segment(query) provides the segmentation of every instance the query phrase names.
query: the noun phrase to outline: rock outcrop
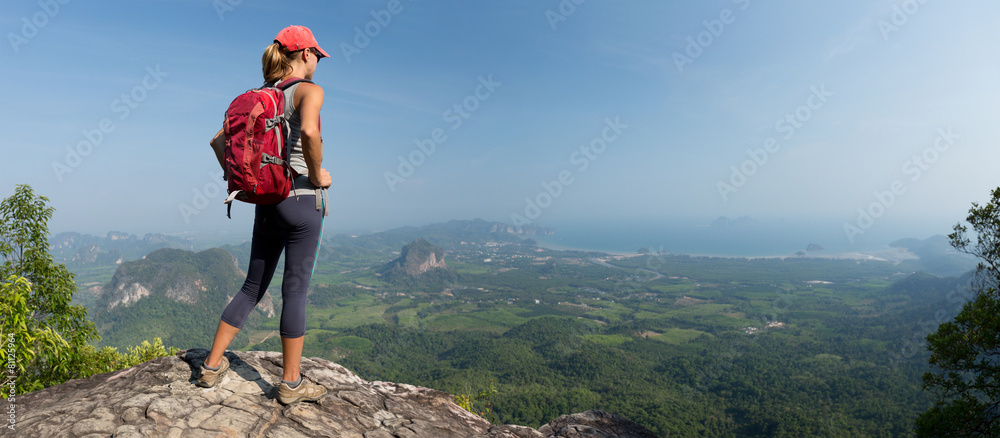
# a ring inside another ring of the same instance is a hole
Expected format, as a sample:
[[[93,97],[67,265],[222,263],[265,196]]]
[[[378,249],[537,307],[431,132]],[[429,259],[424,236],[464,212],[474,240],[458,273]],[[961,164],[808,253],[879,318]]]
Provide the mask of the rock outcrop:
[[[235,276],[235,272],[218,272],[208,271],[205,267],[230,264],[234,257],[230,254],[218,249],[209,250],[199,253],[173,249],[162,249],[153,252],[139,260],[128,262],[118,267],[113,278],[106,288],[107,309],[112,309],[119,306],[128,307],[156,291],[160,291],[173,301],[189,304],[197,304],[202,299],[201,295],[208,289],[203,285],[209,278]]]
[[[232,369],[216,388],[206,389],[195,386],[198,370],[207,355],[208,350],[196,349],[149,361],[131,368],[72,381],[18,397],[19,414],[16,426],[19,436],[116,437],[293,437],[400,438],[415,437],[454,438],[656,437],[652,433],[622,418],[599,411],[563,416],[537,430],[515,425],[493,425],[455,405],[451,395],[437,390],[390,382],[368,382],[338,364],[318,358],[303,358],[301,364],[303,374],[328,388],[328,394],[317,403],[300,403],[284,406],[277,403],[275,383],[281,378],[281,354],[273,352],[227,352]]]
[[[710,227],[719,228],[733,227],[740,226],[753,225],[757,221],[748,216],[743,216],[735,219],[731,219],[725,216],[721,216],[710,223]]]
[[[561,416],[538,429],[539,433],[543,436],[548,437],[575,438],[604,438],[623,437],[646,438],[657,438],[652,432],[622,417],[602,411],[594,410],[586,412]]]
[[[806,251],[809,252],[821,251],[825,249],[825,248],[818,244],[814,243],[811,243],[807,246]]]
[[[236,259],[232,254],[220,249],[212,249],[196,253],[184,250],[170,249],[163,249],[152,252],[140,260],[126,262],[118,267],[112,279],[105,287],[99,305],[109,310],[130,307],[144,298],[156,294],[161,294],[175,302],[191,305],[205,305],[206,295],[217,294],[231,294],[237,292],[245,274],[239,269]],[[266,294],[258,305],[262,311],[270,316],[274,316],[274,306],[270,296]]]
[[[448,267],[444,260],[444,251],[439,247],[430,243],[426,240],[422,238],[402,247],[400,257],[389,263],[386,269],[401,269],[406,275],[413,276],[418,276],[434,269],[447,269]]]
[[[383,266],[378,273],[386,278],[389,282],[399,285],[414,286],[418,284],[431,284],[446,283],[454,280],[456,276],[454,271],[448,267],[444,260],[445,254],[444,250],[423,238],[419,238],[409,244],[403,246],[399,257]]]

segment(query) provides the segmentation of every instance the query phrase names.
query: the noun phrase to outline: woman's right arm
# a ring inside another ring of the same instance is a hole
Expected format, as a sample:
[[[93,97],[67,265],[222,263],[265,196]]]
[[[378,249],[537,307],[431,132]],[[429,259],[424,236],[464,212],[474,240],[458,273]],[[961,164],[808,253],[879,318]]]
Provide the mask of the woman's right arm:
[[[214,150],[220,165],[224,171],[225,167],[225,162],[224,151],[226,143],[225,135],[223,129],[220,130],[211,141],[210,144],[213,149]]]

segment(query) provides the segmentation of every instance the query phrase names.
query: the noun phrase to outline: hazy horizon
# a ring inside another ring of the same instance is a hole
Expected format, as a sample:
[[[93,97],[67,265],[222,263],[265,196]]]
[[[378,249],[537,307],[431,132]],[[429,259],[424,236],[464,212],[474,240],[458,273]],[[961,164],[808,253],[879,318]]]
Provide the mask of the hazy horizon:
[[[992,164],[1000,161],[998,115],[1000,63],[992,47],[1000,32],[990,21],[1000,4],[983,0],[954,4],[908,0],[850,1],[827,4],[717,0],[694,4],[551,1],[486,2],[383,0],[344,3],[306,2],[289,5],[247,0],[240,2],[104,2],[97,4],[45,0],[10,5],[0,24],[7,35],[0,72],[13,85],[1,114],[10,126],[1,147],[12,160],[0,177],[0,197],[10,196],[16,184],[29,184],[57,210],[49,224],[52,232],[186,233],[250,235],[253,207],[241,203],[226,220],[220,171],[208,144],[233,96],[260,84],[260,55],[280,28],[293,24],[309,26],[331,58],[321,60],[314,79],[327,92],[323,110],[324,164],[333,176],[332,211],[325,223],[328,232],[373,230],[474,218],[516,224],[519,220],[556,228],[586,224],[689,224],[742,216],[814,226],[816,232],[854,248],[884,240],[945,234],[997,186]]]
[[[952,228],[914,227],[887,227],[890,229],[867,232],[850,243],[836,224],[815,221],[763,218],[753,219],[753,223],[726,227],[712,227],[713,220],[677,220],[666,222],[632,221],[586,222],[567,222],[549,225],[537,224],[555,231],[552,236],[530,236],[539,242],[539,246],[560,250],[591,250],[612,253],[634,253],[642,247],[658,252],[699,256],[756,257],[791,256],[813,244],[820,245],[821,250],[808,252],[812,256],[853,256],[859,254],[882,256],[889,250],[889,244],[901,239],[912,238],[923,240],[936,236],[946,236]],[[193,231],[178,233],[167,233],[155,230],[53,230],[52,237],[62,232],[74,232],[102,237],[111,232],[124,232],[141,238],[147,234],[164,234],[190,239],[196,250],[250,241],[251,230],[232,228],[211,232]],[[366,235],[407,227],[419,227],[446,222],[438,222],[406,224],[394,227],[349,229],[325,227],[324,238],[331,238],[337,235]]]

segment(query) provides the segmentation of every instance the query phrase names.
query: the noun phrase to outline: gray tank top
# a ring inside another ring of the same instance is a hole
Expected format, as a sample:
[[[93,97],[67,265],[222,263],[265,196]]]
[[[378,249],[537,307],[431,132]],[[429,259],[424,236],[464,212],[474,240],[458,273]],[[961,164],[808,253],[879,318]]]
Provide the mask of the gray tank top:
[[[302,149],[301,130],[301,118],[299,113],[295,107],[293,96],[299,84],[299,82],[284,90],[285,102],[285,114],[289,121],[289,130],[286,147],[290,147],[289,154],[289,163],[291,167],[297,174],[291,195],[314,195],[317,188],[309,181],[307,165],[305,161]]]

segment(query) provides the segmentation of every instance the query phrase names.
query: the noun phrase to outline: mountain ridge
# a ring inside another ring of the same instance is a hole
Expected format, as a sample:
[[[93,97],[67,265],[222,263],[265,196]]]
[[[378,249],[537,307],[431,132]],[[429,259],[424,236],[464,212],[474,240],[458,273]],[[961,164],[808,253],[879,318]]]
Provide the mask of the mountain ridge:
[[[91,317],[102,331],[102,345],[130,345],[155,337],[161,337],[167,345],[186,347],[208,344],[221,310],[238,291],[246,275],[239,269],[235,256],[224,250],[215,248],[195,253],[187,250],[163,248],[152,252],[138,260],[125,262],[118,266],[112,279],[104,285]],[[259,315],[274,316],[276,309],[270,295],[265,295],[252,317]]]
[[[126,261],[138,259],[151,252],[163,248],[169,248],[193,250],[193,245],[190,239],[184,239],[159,233],[148,233],[141,237],[127,233],[115,231],[110,231],[103,237],[75,232],[62,232],[52,236],[49,240],[53,257],[55,261],[72,266],[87,266],[105,264],[120,264]]]

